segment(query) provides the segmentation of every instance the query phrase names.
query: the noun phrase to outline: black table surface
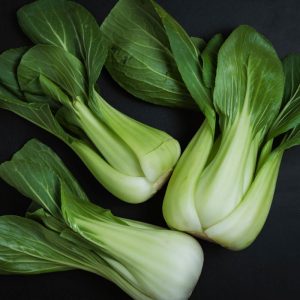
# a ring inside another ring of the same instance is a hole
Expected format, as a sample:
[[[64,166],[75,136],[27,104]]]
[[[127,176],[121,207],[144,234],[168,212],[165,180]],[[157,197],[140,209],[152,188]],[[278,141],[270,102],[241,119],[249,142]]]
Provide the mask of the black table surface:
[[[300,169],[300,147],[286,151],[282,164],[273,204],[267,221],[262,232],[254,243],[244,251],[232,252],[206,242],[201,241],[205,256],[203,273],[190,299],[220,299],[274,299],[300,299],[300,187],[299,183]],[[187,0],[160,0],[159,3],[165,8],[182,24],[189,34],[207,39],[218,32],[228,35],[238,24],[249,24],[265,35],[273,44],[281,57],[292,52],[300,52],[300,1],[296,0],[235,1],[231,0]],[[82,163],[69,148],[57,139],[39,128],[9,112],[0,110],[0,162],[7,160],[29,139],[35,137],[52,147],[63,159],[93,201],[112,210],[114,214],[165,226],[161,213],[161,206],[164,193],[164,188],[152,199],[140,205],[132,205],[121,202],[108,193],[91,175]],[[35,300],[58,299],[90,300],[97,299],[129,299],[129,297],[113,284],[95,275],[80,271],[58,273],[30,276],[0,276],[0,299],[31,299]],[[103,71],[100,83],[103,97],[118,109],[143,122],[166,131],[178,139],[184,148],[202,122],[202,118],[198,113],[159,107],[139,101],[122,90],[109,76],[107,72]],[[27,45],[31,42],[23,35],[17,24],[15,11],[29,1],[21,0],[1,0],[0,5],[0,50]],[[23,214],[30,201],[0,180],[0,214]],[[100,23],[117,1],[94,0],[83,1],[79,2],[91,11]]]

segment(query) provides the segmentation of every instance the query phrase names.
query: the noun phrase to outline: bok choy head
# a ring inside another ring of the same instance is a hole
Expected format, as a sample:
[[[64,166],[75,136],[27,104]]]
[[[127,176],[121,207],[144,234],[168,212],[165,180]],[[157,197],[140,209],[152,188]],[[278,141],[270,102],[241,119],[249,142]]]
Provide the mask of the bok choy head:
[[[210,229],[224,221],[234,213],[237,207],[241,206],[246,197],[251,197],[259,184],[268,173],[273,174],[264,184],[270,188],[256,202],[261,204],[267,198],[266,193],[271,195],[272,199],[279,167],[277,163],[265,165],[260,171],[261,152],[267,141],[268,133],[271,129],[280,110],[284,86],[284,75],[281,63],[273,47],[264,37],[248,26],[241,26],[234,30],[221,47],[218,53],[216,75],[214,82],[212,98],[204,97],[205,77],[206,71],[196,58],[193,49],[193,43],[182,27],[175,21],[159,6],[155,5],[167,33],[175,60],[186,86],[206,117],[205,121],[183,154],[170,181],[164,201],[163,210],[164,216],[170,227],[189,232],[197,236],[212,240],[232,249],[241,249],[249,245],[255,238],[259,232],[266,217],[268,210],[265,205],[265,214],[261,213],[261,222],[255,222],[254,212],[258,210],[253,201],[253,215],[248,218],[244,218],[247,229],[243,231],[243,239],[225,242],[224,232],[227,226],[222,227],[223,239],[219,240],[212,235]],[[233,234],[232,227],[228,235]]]
[[[198,242],[186,234],[169,230],[156,226],[114,216],[110,211],[91,203],[72,175],[52,150],[36,140],[31,140],[18,152],[14,155],[11,161],[5,162],[0,165],[0,178],[34,201],[25,217],[11,216],[0,216],[0,274],[35,274],[74,269],[80,269],[95,273],[113,282],[135,299],[188,299],[200,275],[203,262],[203,254]]]
[[[214,86],[213,101],[202,107],[206,120],[194,137],[181,157],[168,186],[163,206],[164,216],[170,227],[189,232],[193,234],[218,243],[228,248],[238,250],[249,246],[259,233],[267,217],[273,196],[283,150],[275,150],[272,144],[272,138],[283,132],[273,133],[283,115],[291,114],[291,110],[284,108],[282,99],[285,79],[281,62],[269,41],[249,26],[243,25],[233,31],[221,47],[218,53],[216,76]],[[191,44],[185,31],[180,27],[184,39],[178,35],[175,25],[164,12],[160,14],[165,25],[173,52],[178,66],[184,62],[179,56],[183,47]],[[191,53],[186,52],[185,63],[195,67],[195,60]],[[277,149],[283,149],[290,139],[295,140],[296,133],[292,130],[291,137],[284,137],[284,143]],[[195,79],[191,74],[189,84],[185,83],[192,94]],[[188,82],[188,71],[179,68]],[[210,109],[214,111],[218,122],[214,122]],[[194,95],[196,101],[202,100]],[[197,77],[200,83],[203,78]]]
[[[70,1],[59,0],[55,1],[41,0],[25,6],[18,11],[18,20],[23,30],[36,45],[30,49],[23,48],[6,51],[0,57],[1,72],[0,101],[0,107],[10,110],[49,131],[64,141],[75,151],[97,179],[113,194],[122,200],[132,203],[143,202],[152,196],[165,182],[173,168],[180,154],[179,143],[166,133],[136,121],[113,108],[98,93],[95,85],[107,56],[108,42],[102,35],[96,21],[83,7]]]

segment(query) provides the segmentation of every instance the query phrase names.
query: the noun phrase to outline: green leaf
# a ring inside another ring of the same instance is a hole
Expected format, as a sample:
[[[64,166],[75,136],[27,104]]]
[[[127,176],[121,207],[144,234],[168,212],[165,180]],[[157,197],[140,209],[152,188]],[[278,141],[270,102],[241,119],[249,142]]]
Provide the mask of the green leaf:
[[[2,98],[6,99],[6,98],[18,100],[22,100],[27,101],[27,96],[30,102],[36,102],[44,104],[47,103],[52,107],[56,107],[54,101],[48,97],[41,97],[37,94],[33,94],[27,95],[27,93],[23,93],[20,88],[17,76],[17,68],[24,53],[26,53],[27,49],[26,47],[18,48],[8,50],[1,53],[0,58],[0,71],[1,69],[0,78],[0,99]]]
[[[26,46],[21,48],[17,48],[8,50],[4,52],[0,55],[0,82],[2,86],[6,88],[9,92],[11,92],[10,96],[18,98],[23,97],[23,93],[20,90],[19,84],[16,75],[16,71],[19,63],[23,55],[27,50]],[[0,86],[0,93],[2,93],[2,90]]]
[[[163,26],[160,19],[150,1],[136,0],[119,0],[101,26],[102,31],[112,44],[106,64],[106,67],[114,80],[130,93],[139,98],[156,104],[174,107],[185,107],[190,108],[196,106],[190,96],[183,83],[175,61]]]
[[[68,144],[69,144],[73,141],[73,137],[66,133],[57,121],[50,108],[48,104],[34,103],[28,103],[24,101],[15,99],[9,98],[0,93],[0,108],[5,109],[11,111],[44,129],[58,137]]]
[[[0,177],[9,184],[14,187],[20,192],[31,199],[40,204],[43,208],[54,216],[60,218],[61,214],[60,208],[61,188],[61,182],[64,182],[76,197],[81,200],[88,201],[87,197],[70,172],[65,167],[60,159],[50,148],[35,140],[30,140],[23,148],[16,153],[10,161],[5,162],[0,165]]]
[[[215,79],[217,64],[217,60],[218,52],[224,40],[223,36],[220,34],[216,34],[209,40],[206,46],[201,53],[201,57],[203,66],[203,80],[207,88],[212,88],[214,87]]]
[[[95,83],[99,76],[107,55],[107,42],[103,37],[96,21],[92,15],[82,6],[72,1],[56,0],[40,0],[24,6],[18,12],[18,20],[21,27],[30,39],[35,43],[54,45],[60,47],[78,57],[84,64],[89,80],[89,91],[91,92]]]
[[[280,112],[275,121],[269,134],[269,138],[273,138],[283,133],[300,125],[300,54],[291,54],[284,58],[283,63],[283,67],[285,75],[285,86],[283,100],[283,107]]]
[[[36,221],[44,225],[49,229],[60,234],[61,234],[61,232],[68,228],[65,223],[58,219],[54,217],[48,213],[41,207],[36,210],[32,212],[28,211],[26,213],[26,218],[28,218]],[[35,202],[34,202],[32,203],[37,203]]]
[[[205,86],[202,75],[202,67],[199,61],[198,50],[188,35],[180,25],[164,10],[158,5],[152,2],[156,10],[160,17],[166,31],[174,57],[183,80],[193,98],[196,102],[208,120],[212,129],[215,129],[215,115],[210,94],[210,90]]]
[[[48,272],[61,271],[77,268],[88,268],[85,266],[93,262],[95,266],[97,262],[94,254],[90,251],[86,250],[59,236],[59,234],[47,229],[35,221],[17,216],[0,216],[0,273],[5,274],[35,274]]]
[[[50,132],[69,144],[74,140],[73,137],[66,133],[57,121],[54,114],[56,108],[53,100],[45,96],[41,97],[36,94],[41,93],[41,87],[36,82],[31,84],[32,88],[31,93],[24,93],[20,90],[16,72],[17,66],[24,52],[25,48],[20,48],[16,49],[13,49],[3,52],[0,56],[1,73],[0,86],[0,108],[8,110],[13,112],[37,125]]]
[[[284,151],[295,146],[296,146],[300,145],[300,125],[293,129],[287,134],[286,134],[281,143],[275,150],[280,151]]]
[[[249,26],[243,25],[235,29],[226,40],[220,49],[218,57],[217,73],[216,77],[214,93],[214,102],[217,110],[220,115],[221,129],[233,123],[236,117],[240,115],[243,109],[246,109],[246,115],[250,117],[254,135],[259,131],[263,134],[271,125],[280,108],[284,84],[284,78],[281,63],[274,49],[269,41]]]
[[[18,70],[18,79],[22,90],[31,93],[47,93],[52,97],[57,94],[57,88],[55,85],[59,86],[65,94],[66,93],[74,101],[78,96],[83,99],[87,99],[85,79],[85,71],[83,65],[76,57],[60,48],[55,46],[43,45],[36,45],[25,53],[22,58]],[[39,92],[37,89],[36,84],[32,85],[36,80],[40,81],[42,79],[42,85]],[[46,79],[52,81],[54,85],[49,87],[50,83]],[[55,92],[51,93],[48,91],[55,88],[55,86],[56,88]],[[56,99],[66,101],[67,97]],[[67,105],[70,103],[62,103]]]
[[[193,43],[195,47],[198,51],[198,55],[200,55],[203,50],[206,46],[206,43],[204,39],[197,37],[192,37],[190,38]]]
[[[94,219],[106,223],[116,223],[126,225],[128,224],[121,219],[117,217],[112,214],[110,210],[105,209],[88,201],[79,201],[78,197],[72,193],[66,185],[62,184],[61,189],[61,207],[64,219],[66,223],[74,230],[76,226],[76,220],[74,219],[80,218],[81,220],[85,220]]]

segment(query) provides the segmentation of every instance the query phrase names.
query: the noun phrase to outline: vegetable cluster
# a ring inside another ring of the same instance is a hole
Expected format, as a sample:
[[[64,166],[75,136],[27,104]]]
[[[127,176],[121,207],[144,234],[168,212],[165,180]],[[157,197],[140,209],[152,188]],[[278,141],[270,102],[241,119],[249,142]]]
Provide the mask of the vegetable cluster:
[[[119,199],[131,203],[143,202],[150,198],[171,176],[163,202],[163,216],[171,230],[148,224],[114,216],[110,211],[91,203],[75,179],[52,150],[36,140],[31,140],[8,161],[0,164],[0,177],[32,201],[25,216],[0,216],[0,274],[34,274],[75,269],[82,269],[99,275],[113,282],[135,299],[187,299],[193,291],[202,270],[203,254],[198,242],[186,233],[214,242],[232,250],[240,250],[249,246],[259,234],[267,218],[273,198],[281,162],[285,150],[300,144],[300,54],[289,55],[281,61],[271,43],[261,34],[246,24],[237,27],[225,40],[221,34],[216,34],[207,42],[198,37],[190,37],[185,31],[165,10],[152,0],[119,0],[100,27],[89,12],[77,3],[64,0],[38,0],[18,10],[18,21],[25,34],[32,40],[34,46],[8,50],[0,54],[0,107],[11,111],[52,133],[68,145],[80,158],[101,184]],[[139,99],[163,106],[200,110],[206,118],[179,159],[180,147],[178,142],[168,134],[132,119],[117,110],[101,97],[97,82],[104,65],[112,77],[120,86]]]

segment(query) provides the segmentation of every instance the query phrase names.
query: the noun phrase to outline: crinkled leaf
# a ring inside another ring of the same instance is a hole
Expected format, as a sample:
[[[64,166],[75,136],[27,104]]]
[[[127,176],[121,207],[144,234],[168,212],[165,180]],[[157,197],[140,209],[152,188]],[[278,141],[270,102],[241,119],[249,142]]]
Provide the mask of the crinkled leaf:
[[[158,5],[153,2],[152,3],[160,17],[166,31],[174,57],[183,80],[193,98],[196,102],[210,123],[211,128],[215,128],[215,115],[210,94],[210,90],[205,86],[202,75],[202,67],[199,60],[198,51],[191,39],[180,25],[164,10]]]
[[[260,131],[263,133],[268,130],[279,110],[283,93],[284,79],[281,63],[272,45],[261,35],[252,28],[246,25],[242,25],[235,29],[226,40],[220,49],[218,57],[217,73],[215,82],[214,97],[214,101],[216,108],[220,115],[221,127],[231,124],[244,107],[246,108],[251,119],[254,134]]]
[[[273,138],[287,131],[296,127],[300,124],[300,54],[291,54],[284,58],[283,63],[283,67],[285,75],[285,86],[283,100],[283,106],[273,125],[268,137]]]
[[[130,93],[139,98],[156,104],[174,107],[185,107],[189,108],[195,106],[190,96],[183,83],[175,61],[170,49],[169,42],[163,26],[160,19],[150,1],[136,0],[119,0],[101,26],[102,31],[112,44],[106,64],[106,67],[114,80]]]
[[[91,92],[95,83],[99,76],[107,55],[107,42],[103,37],[95,18],[82,6],[72,1],[56,0],[40,0],[24,6],[18,12],[18,20],[21,27],[30,39],[35,43],[54,45],[60,47],[78,57],[84,63],[89,80],[89,91]]]

